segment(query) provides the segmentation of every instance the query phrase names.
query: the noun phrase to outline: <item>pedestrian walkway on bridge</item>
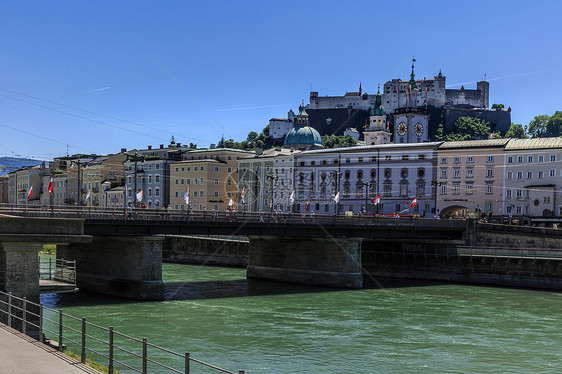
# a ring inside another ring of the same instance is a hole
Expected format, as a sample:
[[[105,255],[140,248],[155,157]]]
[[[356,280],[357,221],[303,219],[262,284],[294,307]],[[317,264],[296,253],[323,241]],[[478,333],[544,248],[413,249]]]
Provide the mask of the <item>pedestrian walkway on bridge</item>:
[[[77,361],[49,346],[40,342],[5,325],[0,324],[0,373],[21,374],[43,374],[47,373],[68,374],[99,374],[99,372]]]

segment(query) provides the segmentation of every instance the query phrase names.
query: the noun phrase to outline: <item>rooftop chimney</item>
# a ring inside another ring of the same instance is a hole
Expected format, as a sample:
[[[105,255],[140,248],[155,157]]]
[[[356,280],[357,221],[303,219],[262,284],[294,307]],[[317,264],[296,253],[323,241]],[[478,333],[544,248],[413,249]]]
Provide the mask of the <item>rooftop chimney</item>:
[[[151,147],[153,146],[149,145],[147,146],[148,150],[151,150],[153,148]]]
[[[164,144],[160,144],[160,149],[163,149],[164,148]]]
[[[127,150],[126,148],[121,148],[121,153],[125,153]]]
[[[179,147],[181,147],[181,143],[178,142],[177,145]]]

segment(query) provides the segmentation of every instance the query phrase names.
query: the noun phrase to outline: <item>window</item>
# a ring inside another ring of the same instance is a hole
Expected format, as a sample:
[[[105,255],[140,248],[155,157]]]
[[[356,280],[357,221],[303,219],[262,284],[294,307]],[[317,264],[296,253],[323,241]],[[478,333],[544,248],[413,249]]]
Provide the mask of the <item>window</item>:
[[[418,159],[420,160],[424,160],[425,159],[425,155],[424,154],[420,154],[419,156],[418,154]]]
[[[386,155],[385,157],[385,161],[391,161],[392,157],[391,155]]]
[[[517,174],[517,179],[523,179],[523,173],[522,171],[518,171]]]
[[[447,178],[447,170],[446,168],[442,168],[441,171],[441,178]]]
[[[513,156],[508,156],[507,159],[507,163],[513,163]]]
[[[555,177],[556,175],[556,170],[554,169],[550,169],[549,172],[549,176],[551,177]]]
[[[518,156],[517,158],[517,162],[520,163],[524,162],[523,161],[523,156]]]
[[[183,167],[181,167],[181,172],[184,172],[185,170],[185,168]]]
[[[454,168],[453,171],[453,178],[460,178],[460,168]]]
[[[493,177],[494,175],[493,176],[494,172],[493,174],[493,168],[487,168],[486,177],[489,178]]]
[[[391,197],[392,193],[392,183],[387,183],[386,181],[383,185],[383,196],[386,197]]]
[[[539,179],[543,179],[544,177],[544,171],[538,171],[538,177]]]
[[[351,159],[350,158],[346,158],[345,162],[348,163],[352,162],[351,161]]]
[[[494,156],[492,155],[488,155],[487,158],[487,162],[489,163],[493,163],[494,161]]]
[[[204,192],[202,189],[200,192],[200,197],[203,198],[204,196]]]
[[[400,184],[400,196],[403,197],[407,197],[408,195],[408,187],[409,187],[407,182],[403,181]]]
[[[160,196],[160,189],[159,188],[155,188],[155,196]]]
[[[474,159],[473,156],[467,156],[467,158],[466,162],[469,163],[474,163]]]
[[[521,189],[517,189],[516,192],[516,196],[517,198],[521,198],[522,196],[522,191]]]
[[[473,178],[473,168],[467,168],[466,171],[466,177],[469,178]]]
[[[512,191],[511,189],[507,189],[506,192],[506,198],[511,198],[512,196]]]
[[[550,155],[550,160],[551,162],[555,162],[556,160],[556,155]]]
[[[533,177],[533,173],[532,171],[528,171],[527,173],[527,177],[528,179],[532,179]]]
[[[219,167],[217,166],[215,166],[214,169],[215,172],[219,172]]]
[[[546,204],[549,204],[551,200],[550,197],[551,196],[546,196],[543,198],[543,202]]]
[[[193,195],[194,197],[198,197],[198,191],[194,190],[196,191],[193,191]]]
[[[456,164],[460,164],[461,160],[460,162],[460,157],[454,157],[454,159],[453,163]]]
[[[217,198],[219,197],[219,192],[218,191],[214,191],[214,197]]]
[[[359,163],[362,163],[363,161],[363,157],[359,157],[358,160]]]
[[[179,192],[177,191],[175,191],[175,196],[176,198],[179,197]]]
[[[232,173],[232,167],[228,167],[227,170],[228,173]]]
[[[493,194],[493,183],[491,182],[486,182],[486,194]]]
[[[453,192],[451,192],[455,195],[459,194],[460,192],[460,184],[458,183],[453,183]]]
[[[473,194],[473,185],[471,184],[466,184],[466,194],[469,195]]]
[[[219,178],[215,178],[214,181],[214,183],[215,185],[219,185]]]
[[[204,183],[204,178],[200,178],[200,184],[203,185]]]
[[[186,169],[187,172],[191,172],[191,168],[189,165]]]
[[[441,160],[441,164],[447,164],[447,158],[446,157],[442,157]]]
[[[229,178],[227,181],[227,185],[230,186],[231,186],[232,182],[233,181]]]
[[[179,179],[176,178],[175,181],[175,185],[178,185],[179,183]]]
[[[409,159],[409,155],[402,155],[402,159],[403,161],[407,161]]]
[[[440,184],[440,194],[445,195],[446,193],[446,184]]]
[[[199,171],[198,170],[198,166],[195,166],[194,169],[195,172]]]
[[[528,163],[532,163],[533,161],[533,156],[528,156]]]
[[[184,185],[185,181],[185,179],[183,178],[180,179],[181,185]]]
[[[539,155],[538,158],[538,162],[544,162],[544,155]]]

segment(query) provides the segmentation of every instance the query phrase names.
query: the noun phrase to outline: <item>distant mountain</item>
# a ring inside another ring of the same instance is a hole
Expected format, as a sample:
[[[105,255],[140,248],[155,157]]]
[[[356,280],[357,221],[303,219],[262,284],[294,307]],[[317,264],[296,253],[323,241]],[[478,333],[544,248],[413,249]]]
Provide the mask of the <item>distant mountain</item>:
[[[21,168],[27,166],[33,166],[41,164],[42,161],[31,159],[11,157],[0,157],[0,175],[4,175]]]

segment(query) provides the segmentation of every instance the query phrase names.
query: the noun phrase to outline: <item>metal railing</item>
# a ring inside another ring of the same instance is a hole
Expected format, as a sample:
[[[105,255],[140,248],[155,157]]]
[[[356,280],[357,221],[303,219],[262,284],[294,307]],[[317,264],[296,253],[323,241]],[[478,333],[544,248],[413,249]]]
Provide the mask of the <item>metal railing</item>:
[[[423,249],[418,248],[410,250],[406,248],[398,251],[394,250],[377,250],[373,252],[376,254],[391,255],[407,257],[408,256],[430,258],[487,258],[513,260],[556,261],[562,261],[562,249],[536,248],[489,247],[479,246],[423,246]]]
[[[48,261],[42,259],[39,263],[39,275],[41,279],[53,280],[56,281],[73,284],[76,284],[76,261],[74,260],[57,259],[49,258]]]
[[[401,217],[389,215],[366,216],[356,215],[352,216],[325,214],[307,212],[285,213],[261,213],[238,211],[176,210],[141,208],[116,208],[76,206],[67,206],[63,205],[51,206],[4,204],[0,204],[0,213],[18,216],[31,217],[60,218],[80,218],[94,221],[98,220],[107,222],[140,221],[148,221],[164,223],[170,221],[186,223],[193,222],[210,224],[217,223],[231,223],[235,224],[248,223],[266,225],[337,224],[343,224],[353,226],[373,226],[378,223],[395,225],[420,224],[437,221],[433,218],[427,218],[408,216]],[[449,226],[456,227],[463,223],[459,220],[439,220],[440,227]]]
[[[149,343],[147,338],[139,339],[116,331],[113,326],[107,327],[100,326],[86,321],[86,318],[80,318],[64,313],[62,309],[57,310],[46,307],[41,303],[37,304],[11,294],[0,291],[0,321],[11,327],[17,327],[22,333],[37,337],[41,341],[46,341],[43,336],[51,336],[59,340],[54,345],[61,352],[69,345],[80,349],[80,360],[84,365],[88,356],[94,356],[106,359],[109,373],[113,374],[116,369],[122,368],[138,373],[145,374],[160,369],[179,374],[190,374],[192,362],[219,372],[234,374],[244,374],[243,370],[233,372],[194,358],[188,352],[180,353]]]

